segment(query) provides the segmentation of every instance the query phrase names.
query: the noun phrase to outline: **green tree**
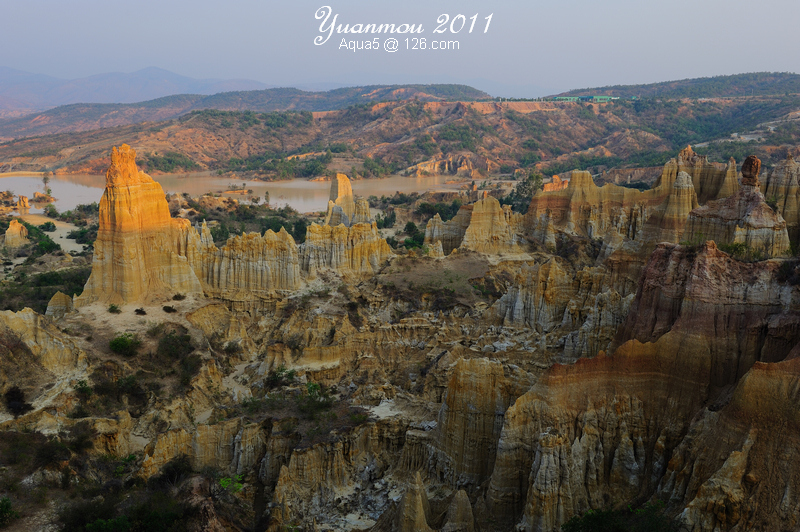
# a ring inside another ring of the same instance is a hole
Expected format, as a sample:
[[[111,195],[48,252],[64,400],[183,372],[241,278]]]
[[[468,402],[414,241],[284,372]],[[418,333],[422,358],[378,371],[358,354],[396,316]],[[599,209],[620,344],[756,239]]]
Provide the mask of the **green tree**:
[[[590,510],[581,516],[574,516],[560,527],[563,532],[674,532],[678,529],[671,520],[663,514],[664,503],[660,501],[655,501],[635,510],[630,507],[618,510],[608,509]]]
[[[117,336],[109,342],[109,348],[114,352],[126,356],[131,356],[135,355],[141,345],[141,342],[138,337],[131,333],[124,333]]]
[[[534,195],[542,188],[543,176],[537,172],[531,172],[526,178],[518,182],[514,190],[504,198],[501,199],[501,203],[511,205],[513,210],[522,214],[527,213],[528,208]]]
[[[0,527],[4,527],[11,523],[15,519],[19,518],[19,513],[13,509],[12,503],[8,497],[2,497],[0,500]]]
[[[219,480],[219,484],[222,489],[234,493],[240,492],[243,488],[242,480],[243,476],[242,475],[238,475],[234,477],[224,477]]]
[[[131,523],[125,515],[117,518],[107,519],[98,519],[91,523],[86,524],[85,528],[87,532],[127,532],[131,530]]]
[[[410,237],[405,239],[403,244],[407,249],[420,248],[423,246],[425,235],[425,233],[419,230],[414,222],[410,221],[405,225],[404,232]]]

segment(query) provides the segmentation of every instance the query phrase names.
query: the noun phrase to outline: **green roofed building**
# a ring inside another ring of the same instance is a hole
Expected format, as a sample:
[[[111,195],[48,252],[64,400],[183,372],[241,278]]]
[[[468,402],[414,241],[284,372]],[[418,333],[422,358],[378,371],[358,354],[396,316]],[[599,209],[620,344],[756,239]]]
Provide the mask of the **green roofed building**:
[[[559,96],[552,98],[556,101],[565,101],[574,102],[581,101],[588,102],[605,103],[610,101],[619,99],[619,97],[608,96],[604,95],[594,95],[590,96]]]

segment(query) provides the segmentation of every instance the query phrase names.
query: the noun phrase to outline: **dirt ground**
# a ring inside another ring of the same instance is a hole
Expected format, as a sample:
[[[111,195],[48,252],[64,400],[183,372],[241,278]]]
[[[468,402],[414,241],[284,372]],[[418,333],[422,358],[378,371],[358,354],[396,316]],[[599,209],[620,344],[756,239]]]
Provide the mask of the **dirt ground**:
[[[56,227],[56,231],[48,234],[53,241],[60,245],[65,252],[69,253],[74,252],[78,253],[83,251],[83,244],[79,244],[73,240],[67,238],[67,234],[78,228],[75,225],[65,222],[52,219],[40,214],[25,214],[18,217],[22,220],[33,225],[38,226],[48,221],[53,222]]]

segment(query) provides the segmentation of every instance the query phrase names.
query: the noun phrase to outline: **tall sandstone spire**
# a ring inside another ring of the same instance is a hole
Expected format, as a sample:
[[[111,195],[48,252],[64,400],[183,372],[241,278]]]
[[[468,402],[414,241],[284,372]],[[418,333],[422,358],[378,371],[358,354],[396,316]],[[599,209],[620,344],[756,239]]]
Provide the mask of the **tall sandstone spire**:
[[[282,228],[280,232],[250,233],[230,237],[222,247],[217,247],[207,225],[203,223],[198,232],[187,219],[171,218],[162,187],[149,176],[136,167],[134,150],[124,145],[112,151],[112,161],[106,176],[106,188],[100,204],[100,223],[91,274],[82,294],[75,300],[78,307],[97,302],[108,304],[146,303],[167,298],[176,293],[203,294],[220,299],[238,309],[251,309],[280,291],[299,289],[306,277],[313,278],[319,269],[328,269],[347,276],[371,275],[392,255],[390,246],[380,236],[374,223],[349,223],[342,227],[310,226],[305,244],[301,246]],[[336,199],[349,198],[355,219],[369,218],[368,204],[360,206],[352,201],[352,189],[343,175],[342,195]]]
[[[331,184],[327,216],[325,224],[335,226],[341,223],[348,227],[352,224],[356,211],[356,206],[350,181],[346,174],[337,173]]]
[[[186,294],[203,292],[200,283],[185,255],[188,235],[191,228],[189,220],[171,218],[162,187],[148,175],[138,170],[135,161],[136,152],[126,144],[112,149],[111,164],[106,173],[106,188],[100,203],[98,236],[96,241],[91,274],[82,294],[76,300],[77,307],[97,302],[120,304],[144,300],[150,295],[162,296],[178,292]]]

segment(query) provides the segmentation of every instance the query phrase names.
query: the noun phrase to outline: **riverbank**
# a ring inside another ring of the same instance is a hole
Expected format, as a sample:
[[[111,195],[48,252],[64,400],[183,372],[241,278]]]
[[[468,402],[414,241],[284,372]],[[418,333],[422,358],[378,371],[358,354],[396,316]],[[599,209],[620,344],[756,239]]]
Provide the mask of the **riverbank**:
[[[24,214],[19,216],[20,219],[30,224],[38,227],[46,222],[52,222],[56,228],[56,231],[47,233],[53,241],[60,245],[63,250],[68,253],[79,253],[83,251],[84,245],[78,243],[72,239],[68,239],[67,236],[71,231],[78,229],[76,225],[50,218],[40,214]]]
[[[9,177],[44,177],[45,172],[27,172],[20,171],[16,172],[8,172],[0,173],[0,178]]]

